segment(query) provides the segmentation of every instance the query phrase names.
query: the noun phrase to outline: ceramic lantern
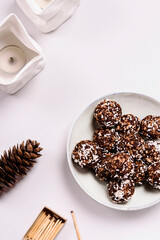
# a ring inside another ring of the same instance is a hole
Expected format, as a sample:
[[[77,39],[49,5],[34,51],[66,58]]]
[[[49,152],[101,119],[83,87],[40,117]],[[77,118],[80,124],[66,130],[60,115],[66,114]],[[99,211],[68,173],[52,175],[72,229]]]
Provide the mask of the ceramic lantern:
[[[29,18],[37,27],[42,32],[46,33],[50,32],[54,30],[64,23],[67,19],[71,17],[78,6],[80,1],[81,0],[17,0],[17,2],[20,7]]]
[[[26,84],[31,78],[37,74],[44,68],[45,64],[44,55],[43,57],[42,51],[39,45],[29,36],[24,27],[18,18],[13,13],[6,18],[0,26],[0,88],[8,93],[12,94],[16,92]]]

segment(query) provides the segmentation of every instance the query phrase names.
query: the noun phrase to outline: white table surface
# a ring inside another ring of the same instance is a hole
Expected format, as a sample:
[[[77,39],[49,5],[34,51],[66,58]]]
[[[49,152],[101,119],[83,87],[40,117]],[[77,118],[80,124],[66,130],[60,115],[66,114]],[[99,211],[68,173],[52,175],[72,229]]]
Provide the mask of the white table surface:
[[[16,14],[24,24],[31,36],[42,46],[47,62],[45,69],[33,79],[22,89],[13,96],[0,91],[0,154],[11,146],[28,138],[37,139],[43,148],[43,155],[35,166],[26,177],[22,180],[10,191],[0,197],[0,240],[20,240],[30,226],[37,215],[45,205],[62,215],[68,220],[65,226],[57,237],[57,240],[71,240],[76,238],[70,211],[75,211],[82,239],[87,240],[109,239],[113,240],[136,239],[158,239],[160,235],[159,225],[160,205],[136,212],[122,212],[104,207],[88,197],[79,187],[72,176],[67,163],[66,150],[66,143],[69,130],[75,118],[84,107],[94,100],[102,96],[113,92],[126,91],[139,92],[160,99],[160,13],[160,0],[137,0],[131,1],[121,0],[82,0],[81,4],[75,15],[60,28],[51,34],[42,34],[37,30],[22,12],[13,0],[6,0],[1,3],[1,10],[0,21],[12,12]]]

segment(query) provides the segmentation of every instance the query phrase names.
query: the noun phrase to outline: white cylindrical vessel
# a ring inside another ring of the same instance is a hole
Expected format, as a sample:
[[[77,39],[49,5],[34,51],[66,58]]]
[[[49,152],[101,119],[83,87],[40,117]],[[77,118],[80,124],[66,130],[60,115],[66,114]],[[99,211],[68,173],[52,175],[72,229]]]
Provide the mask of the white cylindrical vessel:
[[[8,93],[12,94],[16,92],[26,84],[29,80],[43,69],[45,65],[45,61],[42,52],[41,47],[30,37],[22,24],[18,18],[13,13],[6,18],[0,26],[0,88]]]
[[[72,16],[78,6],[79,6],[80,0],[17,0],[17,3],[23,11],[28,17],[36,26],[39,30],[45,33],[51,32],[59,27],[68,19]]]

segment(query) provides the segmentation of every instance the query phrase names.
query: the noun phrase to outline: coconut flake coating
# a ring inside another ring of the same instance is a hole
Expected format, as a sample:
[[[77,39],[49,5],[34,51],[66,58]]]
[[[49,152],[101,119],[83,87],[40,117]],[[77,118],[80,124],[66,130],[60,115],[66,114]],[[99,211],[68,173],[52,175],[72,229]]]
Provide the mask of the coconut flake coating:
[[[160,137],[160,116],[157,116],[149,115],[145,117],[141,122],[141,132],[144,137],[144,138],[149,139],[159,139]]]
[[[82,141],[77,144],[74,149],[72,154],[72,158],[74,162],[78,164],[81,168],[88,168],[92,167],[92,165],[99,161],[99,148],[95,142],[88,140],[84,141]]]
[[[160,189],[160,162],[154,162],[156,163],[152,163],[148,168],[147,173],[147,177],[146,179],[149,184],[154,188],[156,189]]]
[[[101,148],[100,146],[100,150],[101,150],[99,155],[100,157],[100,159],[102,159],[106,157],[106,154],[107,156],[109,152],[110,153],[106,148]]]
[[[140,159],[136,159],[138,160],[134,160],[135,170],[135,172],[133,176],[133,179],[136,185],[141,185],[145,182],[147,167],[145,163]]]
[[[98,145],[102,147],[103,148],[104,148],[109,151],[114,151],[116,147],[116,145],[119,140],[119,135],[115,130],[114,128],[110,129],[109,129],[102,127],[94,131],[93,140],[94,141],[98,143]]]
[[[133,196],[135,188],[134,186],[134,182],[130,179],[121,179],[123,180],[115,181],[110,181],[108,184],[108,192],[109,196],[112,200],[113,202],[118,203],[124,203],[131,199],[132,195]]]
[[[115,154],[106,162],[108,171],[109,171],[111,178],[119,179],[120,178],[126,179],[133,176],[134,172],[134,165],[132,157],[128,154],[126,153],[120,152]]]
[[[116,125],[116,130],[122,132],[129,134],[132,133],[137,133],[140,129],[140,121],[138,117],[131,114],[126,114],[128,115],[123,115],[120,120],[117,126]]]
[[[113,127],[118,124],[119,121],[122,115],[122,110],[120,106],[117,102],[109,100],[102,100],[97,106],[94,113],[94,116],[97,121],[99,125],[106,126],[104,127],[109,128]]]
[[[98,179],[102,181],[106,181],[107,180],[109,176],[109,172],[107,166],[107,161],[112,158],[112,154],[106,154],[105,157],[104,157],[93,166],[93,169],[95,173],[95,175]]]
[[[143,138],[137,133],[133,134],[127,134],[121,135],[120,141],[118,142],[116,146],[117,152],[124,152],[129,153],[132,157],[137,159],[142,158],[143,155],[145,150],[145,142]]]
[[[159,147],[160,147],[159,143],[158,143],[155,141],[149,141],[145,143],[145,146],[144,159],[147,165],[149,165],[155,162],[160,161],[160,151]]]

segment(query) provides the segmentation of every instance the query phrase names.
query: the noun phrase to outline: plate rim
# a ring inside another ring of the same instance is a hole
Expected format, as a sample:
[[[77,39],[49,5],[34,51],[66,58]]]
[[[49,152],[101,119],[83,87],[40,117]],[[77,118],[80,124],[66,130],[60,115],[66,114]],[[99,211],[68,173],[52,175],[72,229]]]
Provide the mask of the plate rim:
[[[159,199],[145,205],[137,207],[123,207],[119,207],[122,205],[118,204],[116,205],[106,204],[103,202],[99,200],[96,200],[94,196],[90,193],[79,183],[78,179],[75,174],[71,165],[71,161],[70,150],[69,151],[71,137],[74,127],[76,124],[78,120],[85,110],[87,110],[90,106],[99,101],[105,98],[108,98],[112,96],[121,94],[124,95],[131,95],[131,94],[147,98],[159,104],[160,106],[160,101],[157,99],[147,95],[139,93],[133,92],[117,92],[109,94],[100,97],[93,101],[82,109],[78,115],[77,115],[72,124],[68,135],[66,147],[67,156],[67,160],[72,176],[78,185],[83,191],[87,195],[93,200],[97,202],[97,203],[109,208],[114,209],[121,211],[136,211],[145,209],[153,206],[159,203],[160,201],[160,197]]]

